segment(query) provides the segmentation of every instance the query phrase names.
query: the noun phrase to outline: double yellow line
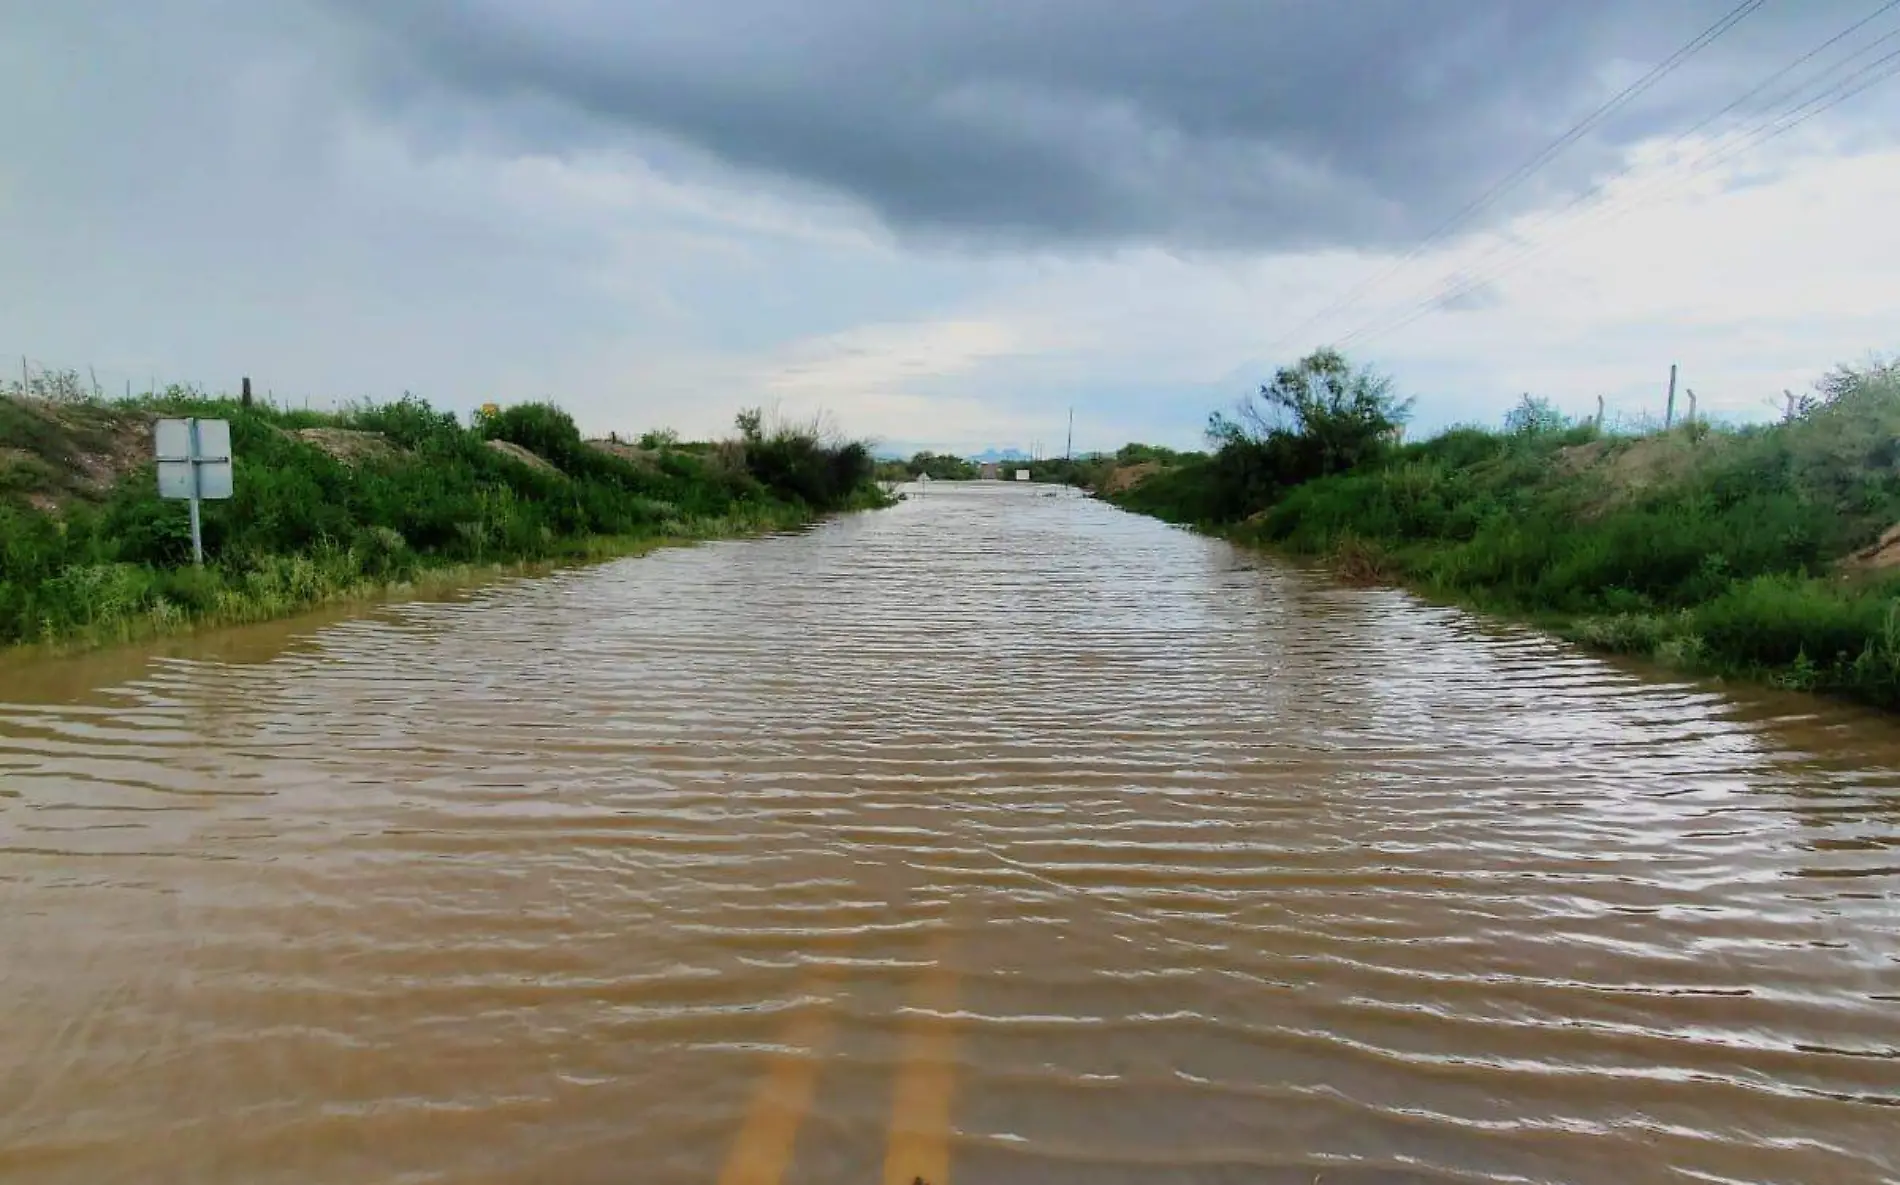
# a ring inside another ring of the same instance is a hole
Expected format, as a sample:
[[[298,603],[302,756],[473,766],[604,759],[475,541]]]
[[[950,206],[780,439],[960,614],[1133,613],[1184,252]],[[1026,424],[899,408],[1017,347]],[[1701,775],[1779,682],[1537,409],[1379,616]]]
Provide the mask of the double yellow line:
[[[842,976],[835,964],[816,964],[801,984],[808,1001],[792,1015],[781,1038],[782,1051],[773,1054],[755,1093],[747,1118],[725,1162],[718,1185],[778,1185],[791,1161],[799,1128],[810,1107],[820,1070],[820,1057],[835,1035],[836,1017],[828,998]]]
[[[919,973],[903,1024],[903,1051],[894,1088],[882,1179],[883,1185],[949,1185],[951,1123],[955,1092],[955,1022],[958,982],[948,963],[948,934],[933,944],[930,964]],[[837,1018],[832,999],[843,975],[837,964],[816,964],[804,979],[802,992],[810,1001],[791,1016],[782,1035],[783,1051],[773,1054],[757,1087],[747,1117],[726,1160],[717,1185],[780,1185],[793,1159],[798,1132],[815,1096],[822,1056],[835,1037]]]

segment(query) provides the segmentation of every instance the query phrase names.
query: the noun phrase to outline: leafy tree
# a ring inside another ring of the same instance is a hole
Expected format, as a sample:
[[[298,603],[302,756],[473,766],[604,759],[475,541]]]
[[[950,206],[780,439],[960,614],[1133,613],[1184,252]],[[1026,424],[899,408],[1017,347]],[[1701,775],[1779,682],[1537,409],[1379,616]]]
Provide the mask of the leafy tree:
[[[1521,398],[1519,403],[1506,414],[1504,424],[1507,433],[1523,437],[1540,436],[1565,431],[1569,426],[1567,418],[1547,398],[1534,396],[1526,393]]]
[[[735,425],[741,435],[742,440],[748,444],[757,444],[763,439],[763,411],[755,407],[741,410],[735,417]]]
[[[1222,443],[1235,439],[1261,443],[1277,435],[1300,442],[1289,454],[1300,466],[1296,481],[1343,471],[1371,457],[1394,439],[1410,413],[1411,401],[1395,397],[1390,379],[1366,367],[1353,367],[1337,349],[1322,348],[1289,367],[1279,368],[1272,381],[1241,402],[1236,421],[1217,414],[1210,426]]]
[[[1218,517],[1241,517],[1270,503],[1284,489],[1347,470],[1379,456],[1396,442],[1412,404],[1395,396],[1390,379],[1366,367],[1354,367],[1339,351],[1326,347],[1275,373],[1273,380],[1242,401],[1233,415],[1217,412],[1210,416],[1207,434],[1216,451],[1208,471],[1214,485],[1208,509]]]
[[[950,454],[938,454],[926,451],[919,451],[905,465],[910,476],[927,476],[934,480],[975,480],[979,475],[979,468],[967,459]]]

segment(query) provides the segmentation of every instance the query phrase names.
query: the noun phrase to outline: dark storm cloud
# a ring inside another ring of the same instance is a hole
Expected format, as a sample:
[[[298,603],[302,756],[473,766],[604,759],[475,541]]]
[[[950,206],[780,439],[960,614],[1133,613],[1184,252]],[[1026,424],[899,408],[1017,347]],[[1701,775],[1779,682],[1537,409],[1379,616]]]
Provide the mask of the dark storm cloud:
[[[900,3],[890,0],[326,0],[372,33],[384,97],[450,92],[541,149],[559,151],[604,130],[655,133],[728,164],[856,197],[898,229],[927,237],[1006,245],[1154,242],[1186,247],[1376,246],[1412,240],[1731,7],[1729,0],[997,0]],[[1573,187],[1616,162],[1622,145],[1694,118],[1808,44],[1861,15],[1865,5],[1771,0],[1764,9],[1514,198],[1521,205]]]

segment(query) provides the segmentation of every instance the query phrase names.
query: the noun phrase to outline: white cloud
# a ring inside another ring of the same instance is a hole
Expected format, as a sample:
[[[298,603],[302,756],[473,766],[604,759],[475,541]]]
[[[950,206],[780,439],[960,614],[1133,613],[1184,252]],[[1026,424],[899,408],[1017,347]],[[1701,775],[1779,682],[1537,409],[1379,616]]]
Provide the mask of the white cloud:
[[[205,48],[166,43],[161,24],[98,42],[84,78],[48,71],[61,46],[0,47],[0,60],[19,65],[20,106],[1,112],[0,194],[11,232],[0,239],[0,285],[0,351],[81,370],[96,363],[103,386],[182,378],[224,387],[248,371],[265,387],[324,400],[415,391],[464,410],[488,399],[556,398],[593,430],[723,432],[740,406],[777,404],[788,416],[830,411],[846,430],[914,444],[972,448],[1052,437],[1071,403],[1094,445],[1138,438],[1193,444],[1206,414],[1306,347],[1444,295],[1443,276],[1484,275],[1523,245],[1554,244],[1493,279],[1472,307],[1439,310],[1362,347],[1419,399],[1421,427],[1498,415],[1526,389],[1583,412],[1603,393],[1613,408],[1657,410],[1671,361],[1708,410],[1760,415],[1783,387],[1801,388],[1832,364],[1896,346],[1891,276],[1900,273],[1900,152],[1850,152],[1813,127],[1676,194],[1671,160],[1698,160],[1706,145],[1645,148],[1639,169],[1605,196],[1637,204],[1596,230],[1544,215],[1418,260],[1370,298],[1284,342],[1277,340],[1392,259],[1340,251],[1304,255],[1184,254],[1152,248],[969,255],[899,241],[850,203],[718,167],[674,143],[618,138],[551,155],[477,136],[419,138],[413,123],[442,117],[422,98],[395,117],[371,114],[319,54],[227,30]],[[24,116],[57,100],[99,125],[83,153],[56,127]],[[1083,121],[1113,141],[1125,115],[1105,109]],[[210,70],[193,53],[256,63],[235,73]]]
[[[1900,152],[1835,157],[1813,141],[1774,157],[1775,180],[1736,188],[1731,174],[1705,176],[1687,187],[1663,160],[1638,170],[1603,196],[1610,219],[1592,205],[1580,219],[1527,218],[1514,229],[1421,258],[1365,301],[1324,320],[1273,358],[1260,357],[1267,344],[1337,295],[1391,267],[1388,258],[1329,255],[1210,261],[1146,251],[1020,266],[938,326],[948,341],[963,327],[982,325],[995,351],[918,351],[916,341],[937,339],[926,327],[887,341],[872,336],[848,365],[812,371],[811,380],[853,387],[853,375],[937,377],[969,398],[999,400],[995,392],[1097,386],[1119,393],[1145,386],[1153,408],[1129,425],[1188,439],[1211,405],[1179,406],[1182,391],[1207,392],[1252,365],[1263,378],[1269,363],[1437,299],[1453,276],[1496,274],[1478,307],[1436,311],[1390,334],[1360,341],[1357,348],[1422,395],[1419,414],[1424,427],[1498,415],[1524,390],[1545,394],[1574,412],[1588,412],[1604,394],[1612,411],[1660,413],[1668,366],[1678,362],[1703,411],[1746,417],[1765,415],[1784,387],[1802,389],[1831,365],[1895,345],[1891,278],[1900,268],[1900,237],[1886,232],[1900,199]]]

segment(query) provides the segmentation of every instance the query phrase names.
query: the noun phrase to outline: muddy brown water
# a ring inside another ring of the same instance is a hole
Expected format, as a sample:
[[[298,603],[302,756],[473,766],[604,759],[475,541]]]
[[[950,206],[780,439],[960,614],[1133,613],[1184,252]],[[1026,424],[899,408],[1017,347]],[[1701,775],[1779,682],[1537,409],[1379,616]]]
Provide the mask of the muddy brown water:
[[[1010,486],[934,487],[925,498],[794,536],[718,544],[491,586],[463,596],[87,658],[0,665],[0,1179],[9,1182],[376,1182],[1025,1185],[1252,1182],[1869,1182],[1900,1179],[1900,740],[1890,720],[1819,702],[1666,680],[1388,590],[1356,590],[1085,500]]]

